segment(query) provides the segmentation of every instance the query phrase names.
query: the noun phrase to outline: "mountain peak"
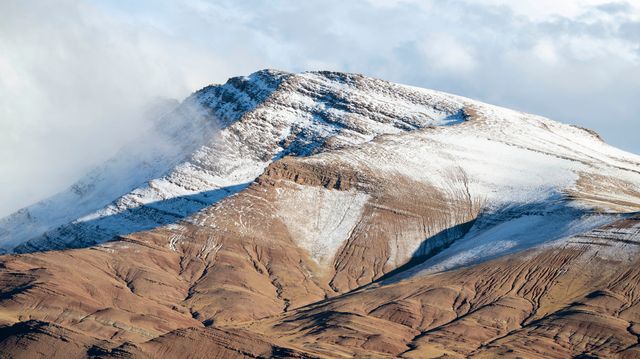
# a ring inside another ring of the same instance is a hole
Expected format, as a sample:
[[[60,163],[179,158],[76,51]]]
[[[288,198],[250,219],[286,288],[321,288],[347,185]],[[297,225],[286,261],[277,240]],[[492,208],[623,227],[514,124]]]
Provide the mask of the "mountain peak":
[[[412,146],[410,142],[437,139],[454,149],[463,139],[489,141],[485,146],[501,143],[582,163],[591,163],[595,159],[607,162],[609,167],[628,168],[634,160],[630,155],[604,148],[596,155],[589,149],[592,133],[545,119],[440,92],[396,84],[355,74],[326,71],[317,71],[294,74],[266,68],[246,76],[232,77],[225,84],[208,86],[194,93],[161,122],[163,136],[173,143],[170,153],[158,153],[143,162],[153,164],[148,172],[141,172],[138,180],[113,188],[109,174],[124,161],[117,158],[63,193],[1,220],[0,249],[25,251],[84,246],[129,233],[179,221],[248,186],[273,162],[287,156],[309,156],[344,149],[379,147],[379,143],[394,143],[399,146]],[[52,219],[48,213],[58,212],[57,208],[68,207],[70,202],[85,204]],[[133,172],[141,166],[134,162],[127,162]],[[106,203],[104,193],[114,196]],[[482,154],[483,148],[470,149]],[[434,127],[442,129],[438,131],[428,130]],[[436,173],[432,178],[443,177]]]
[[[624,351],[632,357],[638,341],[631,331],[640,316],[636,296],[640,264],[640,157],[611,147],[587,130],[446,93],[396,84],[359,75],[330,72],[289,73],[266,70],[201,89],[159,120],[158,146],[142,157],[135,144],[61,194],[0,220],[0,248],[9,252],[49,252],[3,256],[1,268],[0,325],[7,339],[0,340],[0,349],[12,353],[36,343],[74,351],[72,356],[111,355],[130,357],[182,356],[196,352],[255,357],[364,357],[494,356],[514,352],[552,358],[549,348],[567,358],[590,352],[607,357]]]

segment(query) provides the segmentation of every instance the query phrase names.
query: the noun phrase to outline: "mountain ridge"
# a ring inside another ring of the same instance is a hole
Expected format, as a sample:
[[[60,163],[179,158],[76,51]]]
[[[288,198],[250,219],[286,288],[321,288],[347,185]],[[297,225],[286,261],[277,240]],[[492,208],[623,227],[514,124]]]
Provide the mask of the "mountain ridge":
[[[211,85],[193,93],[181,106],[177,111],[190,112],[196,112],[196,115],[190,113],[181,115],[188,120],[194,120],[195,123],[203,122],[202,117],[206,117],[206,121],[214,121],[213,127],[221,127],[225,128],[230,125],[237,122],[241,122],[244,115],[251,112],[260,105],[268,105],[268,103],[263,103],[274,93],[284,80],[288,79],[294,84],[287,84],[288,88],[282,91],[291,91],[290,87],[295,85],[295,83],[301,81],[295,78],[296,75],[273,70],[263,70],[250,75],[253,77],[239,77],[231,78],[225,85]],[[212,171],[209,167],[213,165],[213,171],[225,170],[218,164],[204,163],[204,171],[196,170],[197,173],[189,175],[199,175],[204,177],[201,181],[205,182],[201,184],[193,183],[179,183],[179,186],[186,186],[185,191],[181,191],[190,194],[198,190],[212,190],[221,186],[214,183],[210,184],[206,182],[207,172]],[[42,206],[38,204],[33,206],[35,210],[27,208],[19,211],[14,217],[23,217],[27,220],[13,220],[19,223],[11,225],[11,215],[2,220],[5,224],[2,227],[25,227],[25,224],[31,224],[29,216],[34,217],[31,212],[38,212],[37,207]],[[214,154],[210,151],[219,152],[224,150],[215,148],[217,144],[212,144],[211,148],[207,148],[207,141],[199,140],[203,147],[200,150],[196,149],[195,152],[183,154],[182,157],[193,157],[196,162],[201,159],[209,158]],[[62,247],[58,246],[54,243],[46,244],[48,238],[40,239],[46,245],[23,246],[21,251],[38,250],[50,248],[64,248],[64,243]],[[264,166],[256,163],[247,163],[246,167],[259,166],[256,170],[247,169],[252,173],[244,176],[243,181],[249,181],[255,179]],[[122,198],[119,203],[114,203],[110,206],[112,210],[106,209],[106,214],[118,211],[117,207],[122,207],[127,208],[131,206],[135,206],[135,203],[127,204],[122,202],[131,202],[131,199]],[[296,151],[296,146],[301,147],[298,151],[303,150],[305,145],[310,140],[301,137],[295,139],[294,143],[290,144],[290,151]],[[68,193],[73,197],[73,189],[80,188],[90,188],[95,185],[90,178],[89,181],[82,181],[77,184],[73,185]],[[5,230],[3,235],[4,239],[0,238],[0,243],[6,241],[6,238],[10,236],[15,240],[16,234],[16,230]],[[47,200],[44,200],[44,207],[49,209],[40,210],[40,212],[53,211],[56,205],[60,208],[61,204],[55,204],[49,208],[46,204]],[[30,233],[22,236],[22,241],[29,240],[33,237],[40,235],[39,233]],[[77,218],[65,218],[69,221],[77,220],[92,212],[87,210],[81,215],[77,215]],[[167,199],[161,194],[148,194],[154,199]],[[171,166],[161,171],[165,172],[165,176],[171,176]],[[326,72],[321,72],[317,74],[325,74],[330,77],[334,77],[338,73]],[[54,225],[48,226],[50,230],[57,224],[63,224],[64,220],[58,220]],[[361,75],[344,75],[348,77],[361,78]],[[180,116],[174,115],[168,116],[168,120],[174,119]],[[410,128],[408,124],[400,124],[405,130]],[[284,141],[292,141],[285,138],[279,138],[277,142]],[[99,231],[90,231],[94,235],[100,236]],[[102,236],[106,239],[113,236],[106,234]],[[241,182],[236,181],[233,183],[227,183],[231,185],[236,185]],[[154,177],[143,180],[146,182],[152,181]],[[195,127],[195,132],[200,131],[202,128]],[[184,166],[190,166],[188,158]],[[242,137],[236,133],[229,136]],[[322,98],[322,107],[327,100]],[[326,119],[319,118],[317,122],[325,121]],[[171,121],[160,121],[162,125]],[[169,185],[177,180],[169,180]],[[326,114],[322,115],[328,118],[331,116]],[[303,89],[302,92],[308,92],[308,89]],[[188,168],[183,168],[182,171],[188,171]],[[231,165],[227,164],[227,172]],[[68,199],[64,199],[60,202],[69,201]],[[170,133],[168,137],[176,136]],[[182,170],[178,167],[177,169],[179,173]],[[323,114],[322,109],[317,112]],[[205,116],[199,112],[206,112]],[[141,187],[139,187],[141,191],[146,191]],[[140,217],[137,221],[144,221]],[[83,245],[79,243],[71,246]],[[263,164],[269,162],[262,160]],[[65,235],[57,235],[62,238]],[[101,216],[100,212],[95,215]],[[178,172],[174,177],[179,176]],[[99,204],[92,207],[99,207]],[[74,201],[79,200],[74,197]],[[185,122],[184,118],[180,121]],[[231,158],[230,160],[239,160]],[[143,202],[148,200],[142,199]],[[258,151],[264,151],[264,149]]]
[[[177,122],[176,140],[192,139],[189,129],[202,135],[200,124],[215,121],[212,131],[189,143],[187,151],[177,153],[167,171],[98,210],[51,231],[45,240],[28,241],[16,251],[31,252],[0,256],[0,348],[11,355],[33,355],[45,345],[64,355],[107,357],[206,356],[211,353],[229,357],[490,357],[494,355],[561,358],[590,355],[633,357],[638,351],[636,328],[640,328],[640,300],[635,296],[640,258],[640,157],[614,148],[585,129],[439,92],[399,85],[354,74],[319,72],[296,74],[269,71],[232,79],[225,85],[205,87],[189,98],[197,104],[195,121]]]

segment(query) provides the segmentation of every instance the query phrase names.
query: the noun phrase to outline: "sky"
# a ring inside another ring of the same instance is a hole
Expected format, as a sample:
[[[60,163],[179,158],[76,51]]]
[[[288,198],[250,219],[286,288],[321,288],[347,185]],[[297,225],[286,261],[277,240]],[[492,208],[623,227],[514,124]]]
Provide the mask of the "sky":
[[[124,144],[144,138],[153,119],[148,113],[165,99],[182,99],[207,84],[224,82],[229,77],[248,74],[266,67],[289,71],[326,70],[354,72],[401,83],[440,90],[594,129],[610,144],[640,154],[640,3],[636,1],[566,0],[362,0],[284,1],[188,0],[179,2],[160,0],[72,0],[46,1],[3,0],[0,4],[0,217],[64,189],[92,168],[113,156]]]

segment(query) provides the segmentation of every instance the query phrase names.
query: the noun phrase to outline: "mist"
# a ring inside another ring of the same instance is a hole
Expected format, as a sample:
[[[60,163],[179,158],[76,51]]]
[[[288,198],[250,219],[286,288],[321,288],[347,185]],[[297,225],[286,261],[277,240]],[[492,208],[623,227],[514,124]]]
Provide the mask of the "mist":
[[[230,76],[245,75],[266,67],[290,71],[331,70],[354,72],[402,83],[441,90],[591,128],[601,133],[608,143],[636,153],[640,152],[637,135],[640,131],[640,8],[635,3],[586,0],[528,2],[492,0],[424,1],[277,1],[268,3],[256,1],[135,1],[8,1],[0,2],[0,217],[47,197],[63,189],[134,141],[149,141],[152,146],[163,139],[155,131],[154,109],[170,100],[179,101],[206,84],[224,82]]]
[[[157,141],[155,136],[143,136],[152,128],[153,114],[158,114],[157,107],[166,106],[167,99],[181,99],[209,81],[219,79],[224,67],[216,66],[215,60],[149,24],[145,25],[118,13],[109,13],[93,4],[74,1],[32,3],[17,1],[0,4],[0,128],[0,215],[9,213],[63,189],[93,168],[111,157],[122,147],[133,140]]]

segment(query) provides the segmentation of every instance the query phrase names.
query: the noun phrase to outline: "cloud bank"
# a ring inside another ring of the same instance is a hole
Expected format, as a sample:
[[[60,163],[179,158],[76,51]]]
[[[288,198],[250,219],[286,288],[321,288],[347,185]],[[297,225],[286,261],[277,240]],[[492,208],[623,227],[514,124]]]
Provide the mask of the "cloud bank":
[[[640,120],[640,8],[636,2],[587,0],[551,1],[462,0],[444,1],[384,0],[326,1],[218,1],[192,0],[181,2],[154,0],[130,2],[62,0],[57,2],[8,0],[0,3],[0,217],[63,189],[88,170],[113,155],[120,147],[148,131],[151,119],[143,113],[160,98],[181,99],[206,84],[223,82],[230,76],[246,74],[265,67],[293,71],[324,69],[355,72],[408,84],[442,90],[592,128],[600,132],[609,143],[640,154]]]

